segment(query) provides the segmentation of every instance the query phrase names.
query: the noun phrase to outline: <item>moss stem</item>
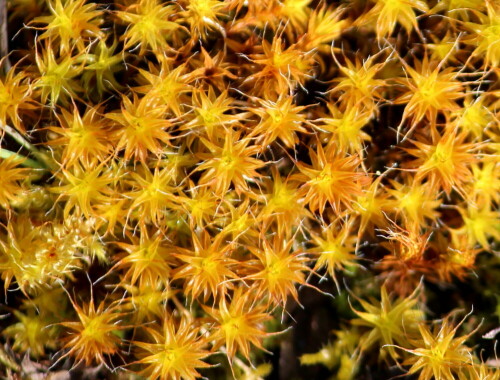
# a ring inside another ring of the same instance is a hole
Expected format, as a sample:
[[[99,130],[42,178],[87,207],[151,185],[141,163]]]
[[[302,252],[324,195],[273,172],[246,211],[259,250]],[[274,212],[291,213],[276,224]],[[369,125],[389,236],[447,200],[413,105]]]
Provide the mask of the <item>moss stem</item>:
[[[8,125],[0,123],[0,129],[4,131],[12,138],[23,147],[29,151],[38,161],[30,160],[32,162],[36,162],[37,164],[36,168],[40,168],[45,169],[54,167],[54,163],[52,162],[47,154],[40,151],[34,145],[29,142],[17,131],[13,128]],[[27,167],[32,165],[24,163]],[[11,155],[17,153],[6,151],[11,153]],[[23,155],[19,157],[24,157]]]
[[[41,169],[46,170],[46,166],[37,161],[28,158],[24,156],[6,149],[0,148],[0,158],[4,158],[5,159],[13,156],[23,161],[20,164],[20,165],[31,168],[37,169]]]

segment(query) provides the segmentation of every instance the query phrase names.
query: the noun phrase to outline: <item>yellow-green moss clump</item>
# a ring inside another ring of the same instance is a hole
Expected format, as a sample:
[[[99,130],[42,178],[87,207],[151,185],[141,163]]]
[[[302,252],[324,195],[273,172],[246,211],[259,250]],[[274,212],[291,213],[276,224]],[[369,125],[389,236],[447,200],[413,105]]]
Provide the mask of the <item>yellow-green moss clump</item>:
[[[2,284],[0,374],[21,379],[71,371],[87,378],[222,379],[302,378],[381,379],[408,375],[421,380],[499,380],[493,337],[499,322],[500,160],[500,4],[493,0],[250,0],[107,0],[7,0],[7,35],[0,36],[9,45],[0,62],[0,270]]]

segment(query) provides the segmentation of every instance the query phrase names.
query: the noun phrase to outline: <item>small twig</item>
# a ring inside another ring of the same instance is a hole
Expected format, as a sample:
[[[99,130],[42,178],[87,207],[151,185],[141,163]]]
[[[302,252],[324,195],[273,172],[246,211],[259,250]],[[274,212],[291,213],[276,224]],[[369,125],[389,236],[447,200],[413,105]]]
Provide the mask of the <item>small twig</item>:
[[[11,66],[8,56],[9,51],[8,46],[8,42],[7,19],[7,5],[6,0],[0,0],[0,69],[4,68],[5,74],[10,70]]]

